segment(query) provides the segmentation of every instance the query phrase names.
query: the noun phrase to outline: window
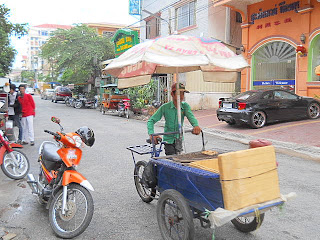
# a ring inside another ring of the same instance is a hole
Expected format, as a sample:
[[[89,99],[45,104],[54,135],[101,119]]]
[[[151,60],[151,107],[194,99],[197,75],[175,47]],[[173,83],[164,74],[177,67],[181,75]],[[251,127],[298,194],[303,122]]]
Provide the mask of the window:
[[[153,18],[148,21],[146,21],[146,39],[152,39],[157,37],[160,36],[160,28],[161,20],[158,18]]]
[[[190,2],[176,9],[176,28],[177,30],[185,28],[196,24],[195,17],[195,1],[191,2]]]
[[[41,36],[48,36],[48,31],[41,31]]]
[[[282,91],[275,91],[274,93],[275,99],[284,99],[288,100],[291,99],[295,99],[293,100],[297,99],[297,96],[293,94]]]
[[[242,23],[242,17],[240,13],[238,12],[236,12],[236,22],[238,23]]]
[[[103,31],[102,34],[104,37],[108,37],[108,38],[113,36],[114,32],[107,31]]]
[[[252,71],[253,89],[263,89],[273,87],[285,87],[280,83],[289,82],[285,85],[290,85],[290,90],[295,91],[295,73],[296,53],[295,48],[291,45],[287,43],[279,41],[274,41],[266,44],[259,48],[253,55],[253,63]]]

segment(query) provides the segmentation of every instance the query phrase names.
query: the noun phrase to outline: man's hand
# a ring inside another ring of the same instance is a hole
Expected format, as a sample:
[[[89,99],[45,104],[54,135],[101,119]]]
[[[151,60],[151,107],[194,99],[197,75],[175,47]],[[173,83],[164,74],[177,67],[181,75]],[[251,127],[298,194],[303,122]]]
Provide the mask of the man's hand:
[[[162,139],[159,135],[155,135],[154,137],[153,135],[153,141],[155,144],[159,144],[162,140]],[[150,138],[152,144],[152,135],[150,135]]]
[[[192,131],[192,134],[199,135],[201,131],[201,128],[199,126],[195,126]]]

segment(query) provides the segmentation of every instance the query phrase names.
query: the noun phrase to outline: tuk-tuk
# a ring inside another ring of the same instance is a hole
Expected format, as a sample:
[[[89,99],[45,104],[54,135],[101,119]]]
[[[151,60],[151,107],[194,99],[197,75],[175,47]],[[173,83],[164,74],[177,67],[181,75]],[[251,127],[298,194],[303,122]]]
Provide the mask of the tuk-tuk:
[[[124,94],[123,94],[121,90],[117,88],[117,84],[108,84],[100,87],[104,89],[103,95],[102,93],[102,98],[100,106],[100,111],[104,114],[109,111],[110,112],[115,112],[118,110],[118,106],[121,101],[121,100],[129,98],[128,97],[128,96]]]

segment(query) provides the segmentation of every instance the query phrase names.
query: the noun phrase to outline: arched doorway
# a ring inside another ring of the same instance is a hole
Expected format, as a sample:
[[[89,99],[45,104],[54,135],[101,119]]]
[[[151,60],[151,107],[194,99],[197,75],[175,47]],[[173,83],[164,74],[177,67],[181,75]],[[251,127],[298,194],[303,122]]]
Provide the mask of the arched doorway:
[[[295,77],[296,57],[296,53],[295,48],[291,45],[285,42],[279,41],[274,41],[266,44],[262,46],[253,53],[252,58],[252,89],[260,89],[264,88],[277,87],[289,90],[295,93]]]
[[[313,39],[310,45],[308,53],[308,80],[309,82],[314,81],[320,81],[320,76],[316,75],[315,72],[315,67],[319,65],[320,65],[320,34]]]

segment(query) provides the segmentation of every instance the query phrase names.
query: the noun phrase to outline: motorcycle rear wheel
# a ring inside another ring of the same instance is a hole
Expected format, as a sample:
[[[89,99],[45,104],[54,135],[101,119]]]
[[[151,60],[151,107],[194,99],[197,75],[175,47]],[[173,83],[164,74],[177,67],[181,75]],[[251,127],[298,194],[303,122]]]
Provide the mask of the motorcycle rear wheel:
[[[20,151],[15,149],[11,152],[13,153],[19,165],[17,167],[16,165],[12,159],[12,157],[10,153],[6,152],[3,157],[3,162],[1,166],[2,170],[6,176],[12,179],[18,180],[23,178],[28,174],[30,167],[29,161],[26,155]]]
[[[49,218],[50,224],[53,230],[56,235],[62,238],[73,238],[81,234],[87,228],[91,221],[93,214],[94,210],[94,206],[92,197],[89,191],[80,185],[72,183],[68,186],[67,197],[67,201],[66,205],[68,210],[63,215],[61,211],[62,205],[62,200],[63,194],[62,187],[54,196],[50,204],[49,209]]]
[[[78,101],[75,103],[75,108],[78,109],[80,109],[82,106],[83,105],[82,102]]]

